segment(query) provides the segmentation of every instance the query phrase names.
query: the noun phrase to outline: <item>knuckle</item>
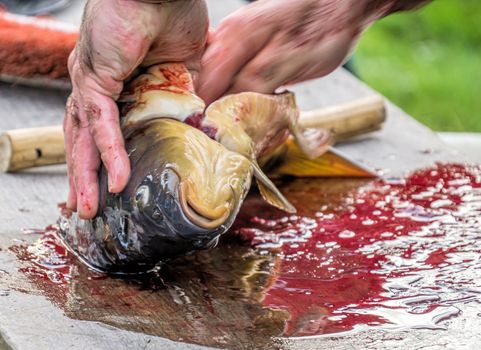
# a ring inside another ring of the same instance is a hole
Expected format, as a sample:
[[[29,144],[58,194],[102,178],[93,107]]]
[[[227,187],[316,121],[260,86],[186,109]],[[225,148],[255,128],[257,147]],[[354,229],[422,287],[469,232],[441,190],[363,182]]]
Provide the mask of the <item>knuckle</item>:
[[[81,121],[79,115],[79,110],[77,101],[75,97],[71,94],[68,99],[67,102],[66,106],[64,122],[63,124],[64,132],[68,132],[70,128],[69,125],[71,120],[73,128],[74,127],[78,127],[81,125]]]
[[[231,32],[245,32],[248,25],[250,21],[244,16],[238,14],[234,14],[227,17],[221,22],[217,31],[216,32],[216,36],[223,37],[228,37]]]
[[[95,125],[100,118],[101,116],[101,111],[100,107],[96,104],[90,101],[88,102],[87,102],[83,105],[83,109],[85,113],[88,123],[90,126]]]
[[[235,83],[232,88],[232,92],[234,93],[250,91],[255,91],[259,89],[259,85],[254,87],[250,80],[249,80],[245,78],[239,78]]]

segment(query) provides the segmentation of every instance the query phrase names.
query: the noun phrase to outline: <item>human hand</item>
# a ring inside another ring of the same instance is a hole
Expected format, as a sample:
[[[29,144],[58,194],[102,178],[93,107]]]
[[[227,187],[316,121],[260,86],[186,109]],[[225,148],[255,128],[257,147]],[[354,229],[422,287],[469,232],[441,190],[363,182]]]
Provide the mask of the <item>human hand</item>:
[[[195,79],[200,67],[200,58],[205,46],[208,27],[208,19],[206,6],[203,0],[163,1],[105,0],[90,0],[86,5],[78,43],[69,58],[69,70],[72,82],[72,93],[67,104],[64,125],[66,156],[68,166],[69,190],[67,208],[78,211],[80,217],[86,219],[94,217],[97,211],[99,194],[98,183],[98,169],[102,161],[108,173],[108,188],[110,192],[119,193],[126,185],[130,172],[130,165],[119,123],[119,112],[115,101],[119,96],[123,87],[123,81],[129,77],[139,65],[145,66],[168,61],[184,61]]]
[[[264,93],[271,93],[280,86],[323,76],[329,73],[342,63],[355,43],[356,39],[366,24],[364,16],[366,0],[260,0],[238,10],[223,20],[217,29],[211,34],[210,43],[202,59],[202,69],[199,81],[198,93],[209,104],[224,94],[245,91],[254,91]]]

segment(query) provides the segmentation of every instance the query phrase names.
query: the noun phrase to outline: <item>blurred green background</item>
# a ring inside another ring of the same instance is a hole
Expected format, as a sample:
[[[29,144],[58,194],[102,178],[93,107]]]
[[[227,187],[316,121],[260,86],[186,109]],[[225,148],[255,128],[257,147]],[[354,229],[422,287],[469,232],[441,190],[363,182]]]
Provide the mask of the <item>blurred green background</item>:
[[[354,59],[354,66],[361,79],[386,96],[403,109],[423,123],[436,130],[445,131],[474,131],[481,132],[481,0],[434,0],[431,4],[415,12],[396,14],[390,16],[373,25],[362,37]]]

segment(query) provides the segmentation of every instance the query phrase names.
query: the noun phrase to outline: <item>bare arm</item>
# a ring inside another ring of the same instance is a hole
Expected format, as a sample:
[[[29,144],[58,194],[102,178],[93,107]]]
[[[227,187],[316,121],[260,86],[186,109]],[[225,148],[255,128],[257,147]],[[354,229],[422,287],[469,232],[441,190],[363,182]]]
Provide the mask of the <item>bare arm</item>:
[[[197,92],[209,103],[225,94],[243,91],[255,91],[265,93],[271,93],[280,86],[323,76],[329,73],[341,64],[349,54],[363,30],[376,20],[396,11],[412,9],[427,2],[426,0],[268,0],[259,0],[236,11],[223,20],[219,26],[210,36],[210,43],[202,59],[203,67]]]

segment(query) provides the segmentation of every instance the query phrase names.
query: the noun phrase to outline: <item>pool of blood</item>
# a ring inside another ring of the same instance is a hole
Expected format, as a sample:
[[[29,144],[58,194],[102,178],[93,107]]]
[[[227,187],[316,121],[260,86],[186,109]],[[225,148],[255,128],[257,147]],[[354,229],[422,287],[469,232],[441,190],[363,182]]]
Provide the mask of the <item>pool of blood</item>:
[[[405,178],[378,180],[296,179],[283,181],[281,189],[298,210],[297,215],[289,215],[271,208],[254,193],[247,198],[228,239],[217,248],[174,261],[165,266],[146,282],[107,278],[89,271],[64,249],[57,237],[55,228],[48,230],[34,245],[11,247],[22,262],[22,269],[39,288],[71,317],[95,320],[130,329],[135,322],[121,321],[133,317],[153,318],[156,323],[150,328],[143,323],[140,331],[207,345],[243,344],[248,348],[257,336],[282,336],[293,337],[318,336],[371,329],[442,328],[448,324],[444,321],[459,314],[464,303],[480,301],[481,283],[481,167],[440,163],[432,168],[418,171]],[[171,309],[168,322],[159,321],[159,314],[151,315],[153,310]],[[176,333],[188,322],[190,331]],[[240,334],[242,329],[247,329],[243,339]],[[113,309],[118,317],[109,317]]]
[[[335,333],[371,327],[394,328],[439,328],[442,320],[458,314],[457,302],[478,300],[481,287],[479,272],[481,265],[481,173],[479,168],[456,165],[439,165],[435,168],[419,171],[404,179],[379,180],[348,192],[341,200],[328,201],[330,195],[322,187],[310,186],[298,182],[289,188],[288,196],[299,210],[299,214],[287,217],[279,212],[269,212],[261,201],[255,201],[241,213],[237,230],[254,248],[280,261],[260,300],[265,307],[287,311],[290,316],[284,328],[284,335],[301,336]],[[320,201],[324,203],[321,207],[315,207]]]

